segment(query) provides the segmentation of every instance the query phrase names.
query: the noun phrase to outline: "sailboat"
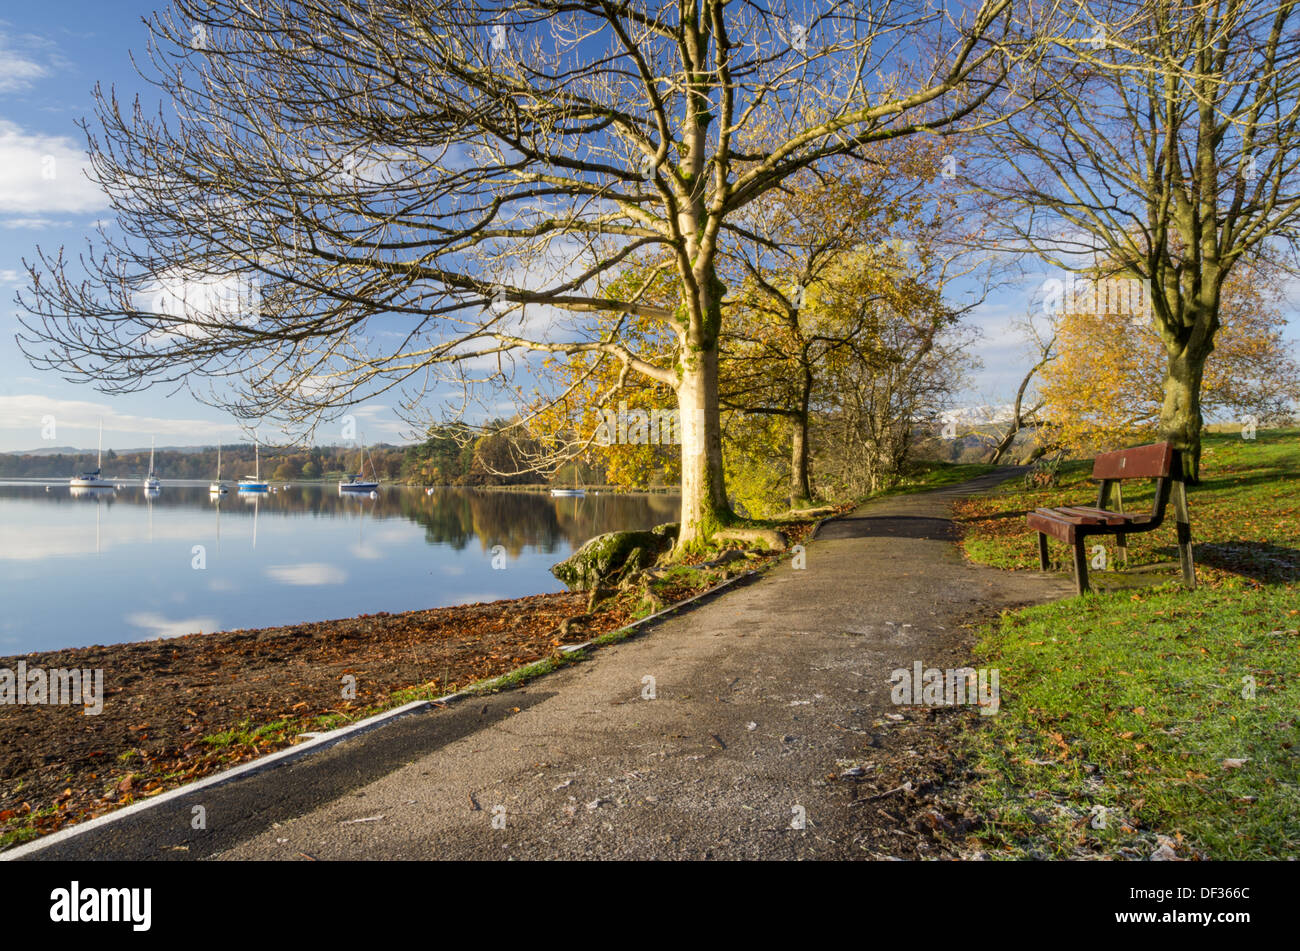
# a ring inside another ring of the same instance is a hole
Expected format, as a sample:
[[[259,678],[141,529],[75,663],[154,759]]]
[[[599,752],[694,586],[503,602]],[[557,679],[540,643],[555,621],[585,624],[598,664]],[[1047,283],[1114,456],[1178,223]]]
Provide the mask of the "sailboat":
[[[157,492],[161,489],[161,485],[160,481],[154,474],[155,439],[151,436],[151,447],[149,469],[148,474],[144,481],[144,489],[146,493]]]
[[[347,481],[340,481],[338,485],[340,493],[349,492],[364,492],[368,493],[377,490],[380,482],[363,480],[365,461],[368,457],[368,451],[363,443],[363,451],[362,472],[355,474]],[[373,460],[371,460],[372,477],[375,472]]]
[[[228,487],[222,482],[220,477],[221,463],[221,446],[218,442],[217,471],[217,477],[215,482],[211,483],[209,489],[210,495],[215,496],[224,495],[228,493]]]
[[[250,478],[246,476],[238,480],[238,491],[242,493],[266,493],[269,488],[268,484],[260,480],[260,452],[258,443],[255,438],[255,476]]]
[[[95,470],[71,478],[69,484],[71,489],[76,490],[94,489],[99,490],[106,489],[111,490],[113,487],[112,483],[101,478],[102,464],[102,418],[99,423],[99,436],[97,454],[97,466]]]

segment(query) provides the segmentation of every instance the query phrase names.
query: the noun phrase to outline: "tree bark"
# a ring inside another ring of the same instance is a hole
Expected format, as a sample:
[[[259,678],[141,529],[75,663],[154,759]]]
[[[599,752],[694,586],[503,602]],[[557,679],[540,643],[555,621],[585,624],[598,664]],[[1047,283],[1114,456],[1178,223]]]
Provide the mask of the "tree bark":
[[[812,384],[812,375],[810,370],[805,366],[801,385],[800,400],[797,414],[791,418],[792,432],[791,471],[790,476],[790,505],[792,509],[811,504],[813,500],[810,483],[809,468],[809,407]]]
[[[1195,484],[1199,479],[1199,465],[1201,453],[1201,433],[1203,422],[1200,400],[1200,392],[1206,354],[1197,355],[1188,347],[1170,356],[1164,386],[1164,397],[1159,423],[1160,435],[1183,453],[1183,477]]]
[[[732,518],[726,495],[717,386],[718,354],[716,345],[693,349],[686,357],[677,391],[682,436],[680,532],[676,550],[680,552],[709,540],[713,532],[731,522]]]

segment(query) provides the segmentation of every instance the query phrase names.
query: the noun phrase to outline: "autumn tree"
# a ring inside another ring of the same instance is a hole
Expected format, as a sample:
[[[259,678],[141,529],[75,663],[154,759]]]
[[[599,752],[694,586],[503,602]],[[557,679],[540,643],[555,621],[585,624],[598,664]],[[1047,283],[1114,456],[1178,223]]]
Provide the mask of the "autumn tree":
[[[1270,260],[1294,262],[1300,227],[1300,9],[1290,0],[1155,2],[1111,1],[1081,5],[1079,17],[1059,23],[1054,12],[1029,5],[1018,11],[1024,36],[1052,36],[1054,47],[1042,64],[1051,89],[1038,88],[1011,122],[988,131],[983,161],[963,162],[968,181],[995,199],[991,221],[1002,224],[1003,247],[1030,250],[1061,268],[1087,270],[1104,258],[1113,268],[1107,275],[1145,287],[1165,360],[1157,430],[1182,450],[1190,479],[1198,473],[1204,377],[1221,328],[1224,288],[1237,267]]]
[[[720,392],[723,406],[746,414],[774,416],[789,423],[789,503],[795,507],[811,505],[810,429],[815,389],[825,362],[838,351],[848,356],[870,352],[875,344],[870,313],[875,302],[889,295],[923,297],[934,289],[921,286],[932,268],[939,231],[955,228],[950,203],[932,198],[929,187],[937,182],[944,153],[935,143],[907,142],[903,147],[874,149],[866,161],[840,162],[795,177],[784,187],[751,204],[722,253],[733,294],[724,302],[732,312],[723,336]],[[894,306],[911,306],[896,298]],[[751,427],[750,438],[763,429]],[[915,272],[914,261],[925,261]]]
[[[1041,397],[1050,426],[1050,440],[1068,449],[1091,452],[1110,450],[1141,439],[1153,438],[1160,429],[1165,390],[1164,341],[1149,322],[1102,308],[1087,307],[1063,312],[1057,320],[1054,358],[1042,371]],[[1240,265],[1225,282],[1220,305],[1216,345],[1205,364],[1200,400],[1203,411],[1213,417],[1241,420],[1248,416],[1263,424],[1285,418],[1300,400],[1300,366],[1293,347],[1284,337],[1283,291],[1276,271]]]
[[[812,503],[811,432],[832,361],[885,365],[899,356],[890,321],[929,320],[934,332],[956,320],[956,312],[942,305],[943,289],[954,276],[969,274],[944,237],[962,230],[951,203],[932,194],[942,155],[924,146],[874,151],[871,163],[845,163],[796,178],[780,191],[755,202],[725,238],[720,255],[729,292],[722,302],[726,329],[720,339],[718,375],[727,479],[749,512],[798,506]],[[557,364],[554,375],[567,383],[563,397],[544,402],[540,431],[598,435],[574,444],[605,462],[611,482],[642,487],[658,472],[673,473],[677,454],[655,422],[672,395],[665,389],[629,375],[619,363],[597,356]],[[647,260],[631,264],[615,283],[645,286],[648,300],[672,300],[672,274]],[[643,359],[670,366],[674,341],[641,321],[629,320],[626,329]],[[928,348],[931,340],[924,335],[912,338],[919,348]]]
[[[535,366],[527,355],[600,353],[672,391],[682,416],[680,545],[690,547],[728,519],[716,380],[725,288],[716,261],[722,234],[743,208],[803,170],[881,142],[967,129],[998,115],[1008,82],[1038,82],[1037,41],[1009,43],[1011,0],[949,4],[878,2],[789,9],[734,0],[390,0],[179,0],[150,21],[150,78],[166,101],[157,115],[100,90],[88,132],[93,178],[112,200],[116,228],[102,230],[79,267],[59,252],[39,254],[20,302],[26,313],[23,346],[35,363],[116,393],[160,382],[183,384],[244,418],[278,417],[301,426],[395,387],[411,413],[448,399],[448,387],[505,389]],[[671,308],[647,303],[635,290],[617,300],[600,295],[601,280],[641,250],[663,254],[678,286]],[[672,366],[650,364],[625,345],[621,314],[654,321],[677,340]],[[756,123],[781,133],[774,147],[760,155],[737,147],[737,133]]]

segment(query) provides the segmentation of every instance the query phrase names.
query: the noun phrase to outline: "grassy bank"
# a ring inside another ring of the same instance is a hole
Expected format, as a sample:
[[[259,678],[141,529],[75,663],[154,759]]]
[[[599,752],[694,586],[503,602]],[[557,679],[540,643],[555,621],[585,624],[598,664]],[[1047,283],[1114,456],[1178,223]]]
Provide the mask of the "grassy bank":
[[[1175,584],[1173,526],[1130,538],[1130,573],[1097,572],[1103,593],[1010,613],[983,633],[980,662],[1001,669],[1001,710],[968,736],[968,753],[978,776],[969,792],[985,822],[980,836],[994,855],[1055,857],[1087,855],[1146,858],[1165,840],[1176,856],[1226,859],[1295,857],[1300,851],[1300,624],[1300,432],[1273,430],[1250,442],[1233,434],[1207,438],[1201,484],[1190,491],[1191,518],[1200,589],[1190,593]],[[1039,505],[1090,504],[1089,462],[1066,464],[1058,487],[1030,490],[1017,483],[959,505],[966,553],[975,561],[1003,568],[1038,570],[1034,537],[1024,525],[1023,513]],[[1126,509],[1150,503],[1146,495],[1126,493]]]

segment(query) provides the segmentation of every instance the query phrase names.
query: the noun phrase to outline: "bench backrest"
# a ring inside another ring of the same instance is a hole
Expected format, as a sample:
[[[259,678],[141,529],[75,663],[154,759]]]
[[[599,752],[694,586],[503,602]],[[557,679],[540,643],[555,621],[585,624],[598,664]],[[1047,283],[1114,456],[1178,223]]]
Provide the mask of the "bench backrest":
[[[1179,492],[1184,492],[1181,454],[1166,442],[1098,455],[1094,460],[1093,479],[1100,480],[1097,499],[1097,508],[1108,509],[1112,488],[1119,492],[1119,481],[1131,478],[1153,478],[1157,480],[1152,508],[1146,527],[1153,528],[1162,524],[1172,484],[1178,484]]]
[[[1175,463],[1178,455],[1170,443],[1164,442],[1130,449],[1099,454],[1095,457],[1092,478],[1096,480],[1110,480],[1132,478],[1179,478]]]

